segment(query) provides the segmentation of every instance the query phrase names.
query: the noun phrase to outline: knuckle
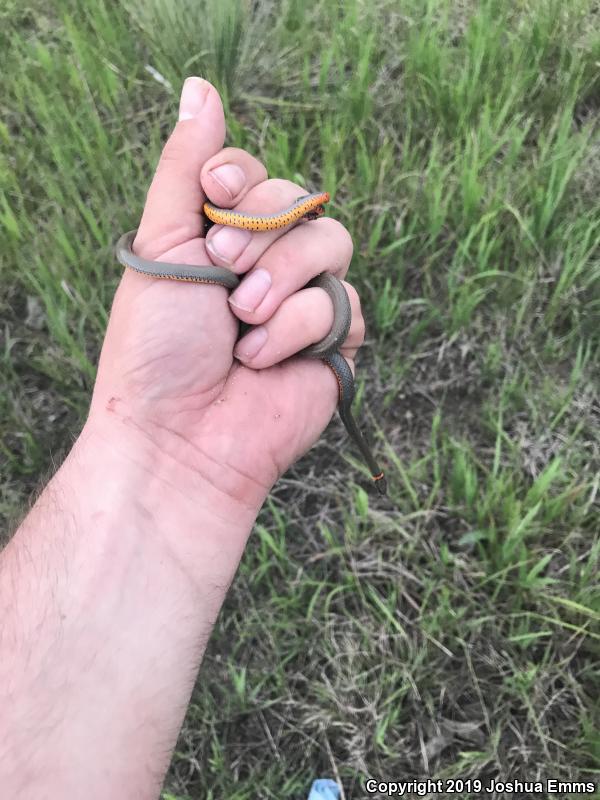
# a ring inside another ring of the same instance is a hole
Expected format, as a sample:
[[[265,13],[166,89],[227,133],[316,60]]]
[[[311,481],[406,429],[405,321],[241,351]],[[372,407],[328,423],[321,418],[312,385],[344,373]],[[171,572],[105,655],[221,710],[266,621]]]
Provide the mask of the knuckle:
[[[353,255],[354,246],[352,238],[349,232],[342,223],[330,217],[322,217],[318,222],[323,228],[323,232],[329,241],[333,243],[339,264],[345,266],[349,265]]]
[[[188,157],[189,157],[189,151],[179,139],[176,135],[172,135],[163,148],[157,169],[160,170],[166,166],[174,162],[180,162]]]
[[[218,155],[208,161],[209,165],[214,160],[219,159],[219,161],[238,160],[246,158],[252,158],[252,156],[243,149],[241,148],[229,146],[222,149]]]
[[[212,170],[221,165],[229,163],[240,165],[245,172],[250,171],[255,179],[263,181],[267,178],[267,170],[263,163],[245,150],[235,147],[225,147],[216,155],[208,160],[203,166],[201,176],[204,177]]]
[[[343,285],[348,295],[351,307],[352,318],[351,327],[351,334],[353,339],[359,344],[363,342],[366,334],[366,323],[362,311],[360,297],[353,285],[343,280]]]
[[[295,183],[286,179],[276,178],[271,178],[264,181],[261,186],[261,192],[264,193],[265,199],[271,199],[277,209],[280,203],[285,206],[294,201],[297,197],[302,195],[305,191]]]
[[[361,314],[361,303],[359,294],[355,287],[350,283],[346,281],[342,281],[344,287],[348,295],[350,303],[352,308],[353,314]]]
[[[340,242],[340,246],[344,251],[344,255],[347,256],[348,262],[352,258],[354,247],[353,241],[350,233],[342,223],[336,220],[331,220],[334,224],[336,232]]]
[[[260,179],[264,181],[267,177],[267,171],[265,165],[257,158],[245,150],[238,148],[231,147],[223,149],[223,153],[225,154],[225,160],[237,162],[249,162],[255,171],[260,174]]]
[[[357,318],[353,316],[352,327],[352,334],[354,339],[357,346],[359,346],[364,342],[366,334],[366,326],[364,318],[362,314]]]

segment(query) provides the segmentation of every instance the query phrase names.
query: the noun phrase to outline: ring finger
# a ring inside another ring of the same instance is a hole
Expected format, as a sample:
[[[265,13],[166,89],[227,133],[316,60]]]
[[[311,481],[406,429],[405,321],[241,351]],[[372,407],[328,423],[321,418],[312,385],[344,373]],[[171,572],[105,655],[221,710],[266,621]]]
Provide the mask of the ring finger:
[[[315,287],[310,287],[292,294],[283,301],[272,316],[262,324],[254,328],[236,344],[234,355],[247,366],[256,369],[262,369],[283,361],[307,347],[322,340],[332,328],[334,311],[332,301],[322,289]],[[342,281],[350,302],[351,312],[351,323],[349,333],[341,350],[353,369],[352,361],[365,336],[365,326],[358,295],[352,284]]]

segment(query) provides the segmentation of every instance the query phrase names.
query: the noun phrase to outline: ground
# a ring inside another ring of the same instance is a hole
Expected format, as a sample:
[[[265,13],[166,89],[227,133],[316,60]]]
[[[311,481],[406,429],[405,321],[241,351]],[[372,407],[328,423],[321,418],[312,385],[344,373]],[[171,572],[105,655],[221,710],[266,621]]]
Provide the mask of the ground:
[[[329,212],[350,228],[356,247],[350,278],[361,294],[369,334],[358,360],[360,418],[367,424],[388,474],[389,499],[377,497],[339,421],[332,422],[321,442],[280,481],[265,505],[208,649],[165,787],[163,798],[303,798],[314,776],[330,776],[343,783],[345,798],[364,798],[364,779],[461,778],[600,780],[599,688],[600,414],[598,386],[600,287],[600,145],[596,120],[600,96],[600,11],[596,2],[406,0],[239,2],[56,0],[51,3],[6,1],[0,11],[0,143],[0,353],[0,509],[9,535],[36,489],[58,464],[84,421],[110,302],[121,272],[111,253],[118,234],[136,226],[160,148],[174,122],[183,77],[197,73],[214,81],[225,98],[229,143],[248,148],[265,162],[271,174],[333,193]]]

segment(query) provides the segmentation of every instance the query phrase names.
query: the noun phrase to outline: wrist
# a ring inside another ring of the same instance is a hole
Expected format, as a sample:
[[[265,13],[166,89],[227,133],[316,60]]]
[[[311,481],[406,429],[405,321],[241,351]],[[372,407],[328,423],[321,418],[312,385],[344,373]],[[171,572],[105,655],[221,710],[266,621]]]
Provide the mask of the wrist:
[[[90,416],[57,477],[65,501],[70,505],[74,516],[84,531],[91,526],[116,532],[126,528],[142,540],[150,538],[176,561],[181,563],[187,573],[201,583],[210,562],[217,584],[232,578],[261,505],[230,497],[180,460],[169,446],[161,448],[153,437],[119,419],[104,425]]]
[[[120,408],[117,413],[112,409],[103,413],[93,412],[88,418],[77,442],[77,450],[85,454],[87,459],[98,459],[101,464],[109,464],[117,471],[120,482],[127,481],[136,492],[136,496],[141,492],[158,517],[165,513],[169,516],[175,507],[193,523],[198,518],[209,516],[226,523],[245,527],[252,525],[267,496],[269,488],[246,476],[235,473],[229,466],[203,453],[202,448],[176,431],[145,419],[141,422]]]
[[[161,492],[172,491],[181,499],[182,494],[196,502],[197,497],[204,498],[218,517],[224,507],[229,518],[233,514],[243,520],[250,516],[254,521],[274,482],[275,475],[269,480],[262,477],[262,471],[236,468],[236,453],[240,445],[234,433],[222,427],[216,436],[213,423],[202,420],[203,414],[191,414],[177,403],[173,409],[158,402],[149,407],[138,399],[134,402],[100,393],[96,386],[90,413],[85,427],[99,444],[101,440],[128,462],[135,461],[142,469],[150,471],[157,481],[162,483]]]

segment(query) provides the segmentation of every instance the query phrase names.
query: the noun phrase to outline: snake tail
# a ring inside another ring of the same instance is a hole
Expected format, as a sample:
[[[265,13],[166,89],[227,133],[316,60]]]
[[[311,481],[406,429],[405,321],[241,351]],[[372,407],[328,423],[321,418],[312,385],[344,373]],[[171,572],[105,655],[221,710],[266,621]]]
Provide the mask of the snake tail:
[[[360,451],[362,456],[369,468],[373,482],[379,494],[384,495],[387,493],[387,484],[385,476],[372,454],[371,450],[354,417],[351,411],[341,406],[340,405],[339,410],[340,417],[348,433],[356,444]]]
[[[350,368],[345,358],[338,352],[321,356],[323,361],[331,368],[337,378],[340,391],[340,401],[338,407],[340,417],[350,437],[356,444],[369,470],[376,489],[381,495],[385,495],[387,491],[387,484],[384,473],[375,458],[370,447],[360,429],[353,415],[351,407],[355,394],[353,376]]]

